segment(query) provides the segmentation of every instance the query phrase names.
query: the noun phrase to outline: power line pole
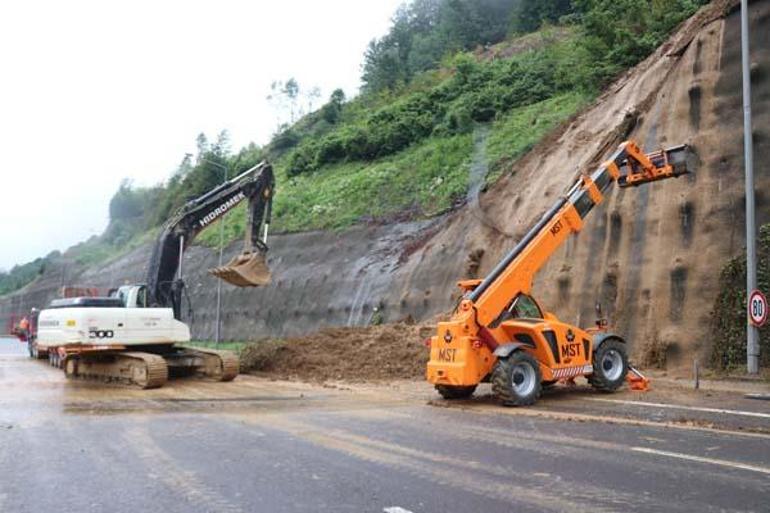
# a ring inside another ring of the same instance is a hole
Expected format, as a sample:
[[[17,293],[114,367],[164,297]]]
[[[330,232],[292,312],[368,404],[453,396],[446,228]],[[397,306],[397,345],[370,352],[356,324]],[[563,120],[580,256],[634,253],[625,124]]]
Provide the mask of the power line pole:
[[[743,101],[744,129],[745,175],[746,215],[747,283],[747,300],[757,285],[756,268],[756,250],[755,246],[756,236],[753,166],[753,148],[752,133],[750,67],[749,45],[748,0],[741,0],[741,26],[742,60]],[[747,314],[747,374],[758,374],[759,351],[758,328],[751,323]]]
[[[221,293],[222,281],[218,279],[217,284],[216,314],[215,327],[215,343],[218,344],[221,342]],[[224,236],[224,226],[225,216],[220,220],[219,235],[218,267],[221,267],[223,262]],[[200,159],[224,171],[223,184],[228,181],[229,168],[225,165],[204,158]]]

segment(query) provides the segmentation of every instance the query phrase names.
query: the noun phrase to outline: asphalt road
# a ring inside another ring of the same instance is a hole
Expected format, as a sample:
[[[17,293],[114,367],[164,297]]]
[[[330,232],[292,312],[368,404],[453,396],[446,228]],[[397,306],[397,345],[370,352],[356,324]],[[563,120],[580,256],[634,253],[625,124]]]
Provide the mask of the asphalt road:
[[[570,391],[546,396],[536,409],[504,409],[483,398],[454,405],[436,399],[427,385],[418,383],[387,386],[317,386],[273,381],[247,376],[227,384],[192,381],[175,381],[160,390],[146,391],[66,381],[60,371],[23,357],[23,345],[0,339],[0,512],[98,511],[127,512],[463,512],[624,511],[770,511],[770,414],[767,403],[732,403],[734,408],[705,413],[689,400],[675,409],[624,403],[629,395],[598,396]]]

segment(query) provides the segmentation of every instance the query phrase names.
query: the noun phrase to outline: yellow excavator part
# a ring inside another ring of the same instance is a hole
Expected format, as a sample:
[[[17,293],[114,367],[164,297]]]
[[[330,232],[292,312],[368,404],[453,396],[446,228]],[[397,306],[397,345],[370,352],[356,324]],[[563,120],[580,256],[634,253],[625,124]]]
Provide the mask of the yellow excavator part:
[[[267,265],[265,255],[261,252],[258,251],[254,252],[245,252],[236,256],[224,266],[214,268],[209,270],[209,273],[233,285],[240,287],[254,287],[267,285],[271,283],[271,272]]]

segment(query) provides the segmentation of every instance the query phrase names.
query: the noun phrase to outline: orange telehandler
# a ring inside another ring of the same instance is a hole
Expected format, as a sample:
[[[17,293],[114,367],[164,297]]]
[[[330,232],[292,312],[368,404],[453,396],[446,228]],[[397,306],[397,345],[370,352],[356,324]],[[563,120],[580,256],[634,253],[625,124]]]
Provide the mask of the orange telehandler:
[[[427,378],[446,400],[470,397],[480,382],[491,381],[494,393],[508,406],[531,405],[537,401],[543,387],[584,375],[597,390],[614,391],[627,379],[634,388],[645,389],[648,381],[638,371],[629,367],[626,343],[623,338],[608,331],[606,321],[597,321],[597,326],[586,330],[564,323],[551,313],[545,312],[530,295],[534,276],[561,244],[573,233],[579,232],[588,213],[599,203],[610,186],[615,182],[621,187],[636,186],[688,173],[686,162],[688,147],[683,145],[645,155],[633,141],[625,141],[616,152],[590,175],[582,174],[569,189],[543,216],[483,280],[467,280],[457,283],[465,292],[450,320],[438,323],[437,334],[430,339],[430,360],[427,367]]]

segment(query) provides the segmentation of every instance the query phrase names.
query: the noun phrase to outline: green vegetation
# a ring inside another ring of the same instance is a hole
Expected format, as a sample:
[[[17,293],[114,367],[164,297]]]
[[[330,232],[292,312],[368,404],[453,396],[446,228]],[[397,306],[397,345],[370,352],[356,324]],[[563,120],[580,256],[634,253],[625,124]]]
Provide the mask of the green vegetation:
[[[35,259],[35,260],[21,265],[17,265],[7,272],[0,272],[0,295],[3,295],[23,287],[44,273],[47,265],[54,259],[60,256],[59,252],[55,251],[45,257]]]
[[[511,164],[528,151],[543,137],[564,121],[577,112],[590,101],[591,96],[583,92],[578,91],[559,95],[539,103],[514,110],[494,123],[488,144],[487,153],[490,164],[490,172],[486,180],[491,183],[505,171],[511,169]]]
[[[674,27],[691,15],[701,6],[707,4],[708,0],[574,0],[573,5],[579,17],[582,29],[581,48],[587,55],[591,66],[584,68],[579,71],[589,83],[593,80],[602,85],[623,70],[635,64],[654,51],[665,39]]]
[[[246,342],[222,342],[218,343],[210,341],[191,341],[183,345],[208,349],[226,350],[235,352],[240,354],[240,352],[250,343]]]
[[[253,144],[233,153],[225,130],[212,143],[202,133],[197,139],[197,155],[186,155],[167,181],[152,187],[136,187],[129,181],[123,182],[110,202],[110,223],[104,234],[69,249],[66,255],[86,264],[108,259],[150,239],[177,208],[221,183],[225,173],[232,177],[266,158],[273,163],[277,180],[273,227],[279,231],[342,228],[356,223],[433,216],[463,203],[467,191],[469,166],[473,150],[473,130],[481,123],[490,127],[487,151],[490,184],[545,135],[588,103],[617,73],[647,56],[681,20],[692,14],[704,0],[410,0],[396,11],[388,34],[371,42],[364,55],[361,95],[349,100],[337,89],[320,108],[303,113],[300,96],[311,104],[320,97],[316,87],[305,93],[295,79],[274,82],[269,99],[274,106],[290,112],[289,124],[282,124],[265,148]],[[49,261],[48,256],[0,274],[0,295],[17,289],[35,279]],[[245,223],[243,206],[227,215],[224,224],[227,242],[242,236]],[[203,232],[198,241],[211,245],[218,244],[218,224]]]
[[[406,211],[411,216],[432,216],[448,210],[464,199],[468,186],[468,166],[473,146],[471,133],[442,137],[434,136],[397,154],[368,163],[351,162],[326,166],[322,172],[284,178],[285,168],[277,167],[280,192],[275,199],[275,227],[282,231],[342,228],[358,222],[375,222],[391,219]],[[492,123],[487,150],[490,171],[488,182],[501,175],[517,157],[521,156],[556,126],[579,110],[591,98],[581,93],[566,93],[536,104],[512,110],[505,116]],[[245,227],[244,205],[230,214],[225,222],[225,239],[230,240],[241,236]],[[206,245],[217,246],[219,239],[219,227],[212,227],[201,234],[197,240]]]
[[[712,314],[711,335],[713,346],[711,357],[711,365],[718,370],[732,370],[746,365],[746,324],[747,320],[746,273],[746,255],[744,253],[728,261],[720,274],[719,291]],[[758,288],[765,291],[770,290],[770,224],[761,226],[757,247],[757,274]],[[770,366],[770,324],[766,324],[760,330],[760,366],[765,367]]]

